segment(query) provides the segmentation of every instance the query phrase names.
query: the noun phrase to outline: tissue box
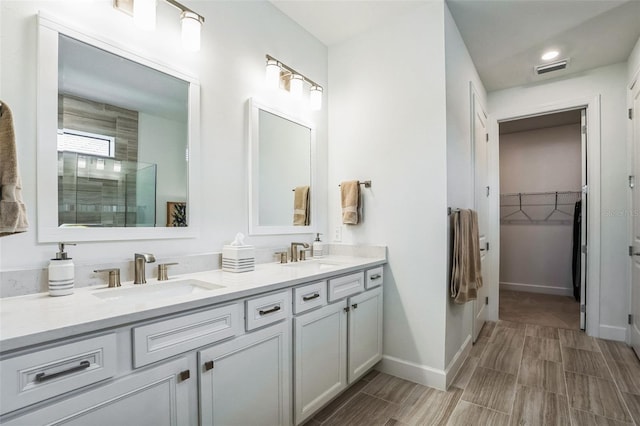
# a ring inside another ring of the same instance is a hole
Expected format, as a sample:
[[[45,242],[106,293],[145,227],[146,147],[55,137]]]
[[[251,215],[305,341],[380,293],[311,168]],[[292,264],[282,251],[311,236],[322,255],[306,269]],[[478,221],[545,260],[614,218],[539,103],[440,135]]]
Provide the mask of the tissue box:
[[[222,255],[222,270],[229,272],[247,272],[255,270],[255,252],[254,247],[249,245],[239,246],[224,245]]]

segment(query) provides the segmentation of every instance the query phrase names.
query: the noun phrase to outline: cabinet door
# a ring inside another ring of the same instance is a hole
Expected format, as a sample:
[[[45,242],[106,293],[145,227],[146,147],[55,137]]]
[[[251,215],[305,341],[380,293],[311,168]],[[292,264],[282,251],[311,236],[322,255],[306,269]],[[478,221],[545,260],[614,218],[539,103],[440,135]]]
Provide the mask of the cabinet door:
[[[188,393],[188,381],[196,378],[180,379],[180,372],[189,370],[187,359],[183,357],[130,375],[101,386],[33,411],[2,424],[6,426],[46,424],[57,425],[61,424],[83,426],[143,425],[154,426],[170,425],[175,426],[189,425],[197,419],[189,416]]]
[[[286,321],[236,338],[227,342],[202,350],[198,354],[200,381],[200,416],[202,425],[233,426],[249,426],[253,425],[270,426],[290,424],[291,397],[290,386],[290,321]]]
[[[294,369],[295,385],[295,424],[300,424],[315,411],[345,389],[347,384],[346,370],[347,342],[347,321],[346,300],[319,309],[294,318],[294,325],[295,365]]]
[[[360,294],[349,299],[350,316],[349,321],[349,364],[348,377],[349,383],[354,382],[378,362],[382,357],[382,329],[383,307],[383,292],[382,286]]]

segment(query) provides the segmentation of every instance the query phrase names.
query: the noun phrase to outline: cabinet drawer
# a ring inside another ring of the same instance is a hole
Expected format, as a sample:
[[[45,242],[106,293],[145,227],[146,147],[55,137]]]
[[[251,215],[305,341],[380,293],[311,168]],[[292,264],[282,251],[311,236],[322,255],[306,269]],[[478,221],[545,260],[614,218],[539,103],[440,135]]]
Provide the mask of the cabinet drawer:
[[[367,270],[365,274],[366,278],[365,281],[365,285],[366,289],[369,289],[377,287],[383,284],[383,267],[381,266],[371,269]]]
[[[326,295],[327,283],[326,281],[322,281],[294,288],[293,291],[293,313],[298,314],[325,305],[327,299]]]
[[[287,318],[290,312],[291,298],[289,289],[275,293],[273,293],[246,301],[246,330],[249,331]]]
[[[114,333],[66,344],[48,349],[40,350],[0,361],[0,387],[2,398],[1,410],[3,414],[67,392],[114,376],[116,371],[116,338]]]
[[[364,291],[365,288],[364,283],[364,273],[362,272],[357,273],[329,280],[328,289],[328,297],[329,303]]]
[[[218,341],[237,335],[242,333],[242,306],[239,302],[235,304],[224,306],[133,328],[133,355],[134,367],[139,367]]]

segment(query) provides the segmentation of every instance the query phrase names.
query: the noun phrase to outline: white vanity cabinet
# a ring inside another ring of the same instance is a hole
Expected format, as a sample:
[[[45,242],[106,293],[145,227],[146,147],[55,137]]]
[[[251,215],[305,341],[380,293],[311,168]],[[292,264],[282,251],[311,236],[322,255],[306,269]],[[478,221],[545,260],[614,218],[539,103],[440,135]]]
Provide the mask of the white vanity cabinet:
[[[383,295],[381,285],[364,292],[364,273],[359,273],[328,280],[328,289],[329,301],[335,300],[344,288],[344,296],[351,295],[349,298],[340,300],[312,311],[294,317],[294,418],[296,426],[301,424],[313,414],[333,399],[382,359],[382,335]]]
[[[349,298],[349,331],[348,358],[349,362],[348,373],[348,382],[353,383],[382,359],[383,309],[383,290],[381,286]]]
[[[285,426],[290,424],[291,401],[290,378],[290,342],[291,338],[290,319],[243,335],[226,342],[198,351],[200,425],[240,426],[253,425]]]
[[[186,356],[148,368],[134,372],[122,378],[77,394],[2,423],[6,426],[53,424],[59,424],[83,426],[89,425],[94,426],[132,425],[141,426],[178,426],[195,424],[195,418],[191,417],[188,399],[189,381],[197,380],[192,371],[188,377],[188,361]]]

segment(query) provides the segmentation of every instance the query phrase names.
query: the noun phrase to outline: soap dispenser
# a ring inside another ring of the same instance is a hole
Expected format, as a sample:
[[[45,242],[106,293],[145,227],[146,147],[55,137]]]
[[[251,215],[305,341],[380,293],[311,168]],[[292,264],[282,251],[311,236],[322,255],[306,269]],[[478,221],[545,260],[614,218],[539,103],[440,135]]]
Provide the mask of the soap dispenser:
[[[324,253],[323,254],[324,245],[322,241],[321,243],[320,237],[321,233],[317,233],[315,241],[313,243],[313,247],[312,251],[313,253],[313,257],[322,257]]]
[[[69,243],[58,243],[59,250],[56,254],[56,257],[51,260],[48,267],[48,274],[49,296],[61,296],[73,294],[74,282],[74,265],[71,258],[68,257],[68,253],[64,251],[66,245],[76,245]]]

